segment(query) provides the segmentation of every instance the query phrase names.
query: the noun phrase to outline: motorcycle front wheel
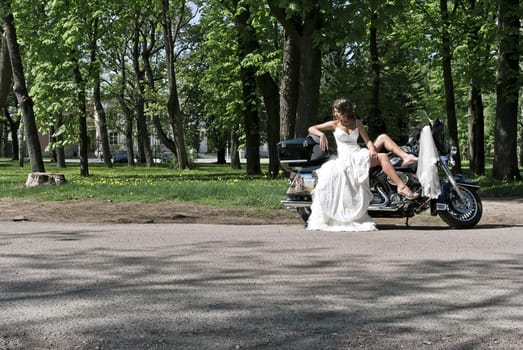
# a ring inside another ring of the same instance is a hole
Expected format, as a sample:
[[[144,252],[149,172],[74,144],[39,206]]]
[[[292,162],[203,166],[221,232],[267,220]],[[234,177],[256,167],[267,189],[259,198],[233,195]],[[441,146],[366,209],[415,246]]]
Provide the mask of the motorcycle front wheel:
[[[463,198],[461,198],[456,191],[451,191],[448,196],[447,203],[447,209],[444,211],[439,211],[438,214],[442,220],[450,226],[454,228],[460,229],[473,227],[480,221],[482,214],[482,205],[480,197],[475,190],[466,187],[458,186]]]

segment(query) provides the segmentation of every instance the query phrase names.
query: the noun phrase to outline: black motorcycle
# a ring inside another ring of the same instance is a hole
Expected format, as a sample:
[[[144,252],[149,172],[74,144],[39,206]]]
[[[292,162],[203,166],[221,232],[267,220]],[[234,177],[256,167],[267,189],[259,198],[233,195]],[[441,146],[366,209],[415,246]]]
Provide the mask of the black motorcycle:
[[[444,125],[442,120],[430,121],[431,134],[438,153],[437,163],[440,189],[440,195],[436,198],[432,198],[421,195],[416,199],[410,200],[398,194],[396,185],[383,171],[381,167],[374,167],[370,169],[369,182],[373,197],[368,208],[368,214],[375,218],[405,218],[408,226],[408,219],[426,210],[430,210],[432,216],[438,215],[445,223],[454,228],[469,228],[474,226],[480,221],[482,214],[482,203],[478,194],[479,186],[461,175],[453,175],[449,168],[455,164],[453,156],[456,152],[456,148],[450,146],[444,142]],[[289,188],[287,192],[287,199],[280,201],[287,209],[297,211],[306,224],[311,213],[312,193],[317,181],[315,170],[331,158],[331,152],[321,150],[318,137],[311,135],[306,137],[282,141],[277,144],[281,167],[289,173]],[[416,174],[417,170],[417,164],[402,166],[402,159],[389,153],[391,162],[399,176],[409,187],[412,191],[422,193],[422,186]],[[416,136],[412,137],[407,144],[401,147],[407,152],[418,156],[420,149],[420,130]]]

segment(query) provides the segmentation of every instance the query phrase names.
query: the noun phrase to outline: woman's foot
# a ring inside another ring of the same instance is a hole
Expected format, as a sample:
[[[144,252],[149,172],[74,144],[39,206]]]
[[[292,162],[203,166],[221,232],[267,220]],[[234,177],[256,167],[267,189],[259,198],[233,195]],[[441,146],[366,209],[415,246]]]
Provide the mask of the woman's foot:
[[[404,167],[409,165],[414,164],[418,162],[418,158],[417,157],[413,155],[409,155],[406,159],[404,159],[401,165]]]
[[[404,186],[399,187],[397,192],[398,194],[403,196],[407,199],[410,200],[414,200],[418,198],[420,193],[414,192],[413,193],[407,185],[402,185]]]

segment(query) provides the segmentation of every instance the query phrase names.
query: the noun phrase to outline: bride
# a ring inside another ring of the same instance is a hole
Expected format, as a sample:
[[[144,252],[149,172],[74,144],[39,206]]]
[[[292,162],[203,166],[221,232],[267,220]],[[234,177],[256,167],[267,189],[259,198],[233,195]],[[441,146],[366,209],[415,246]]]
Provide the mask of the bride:
[[[383,170],[397,186],[399,194],[411,200],[417,198],[420,194],[412,192],[397,174],[390,161],[388,155],[379,151],[385,149],[394,153],[403,160],[403,166],[417,162],[417,158],[404,152],[388,135],[382,134],[374,142],[370,139],[362,122],[355,117],[354,104],[348,99],[337,99],[333,105],[334,120],[312,126],[308,130],[310,134],[319,136],[321,149],[327,150],[329,146],[325,131],[332,131],[337,145],[337,158],[326,163],[317,171],[318,177],[318,182],[313,192],[313,200],[310,217],[308,221],[307,229],[312,230],[339,231],[369,231],[376,230],[375,224],[367,214],[367,209],[372,196],[369,186],[369,168],[380,165]],[[360,135],[368,148],[361,148],[357,141]]]

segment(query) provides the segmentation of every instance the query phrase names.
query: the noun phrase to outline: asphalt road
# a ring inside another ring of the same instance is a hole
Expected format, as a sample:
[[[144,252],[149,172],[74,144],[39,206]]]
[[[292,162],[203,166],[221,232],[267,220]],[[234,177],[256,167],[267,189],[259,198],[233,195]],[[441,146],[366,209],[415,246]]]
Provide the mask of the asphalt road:
[[[330,233],[306,231],[300,225],[222,226],[194,224],[103,225],[91,224],[49,224],[29,222],[0,222],[0,349],[523,349],[523,226],[484,226],[469,230],[449,230],[445,227],[382,226],[380,231],[363,233]]]

